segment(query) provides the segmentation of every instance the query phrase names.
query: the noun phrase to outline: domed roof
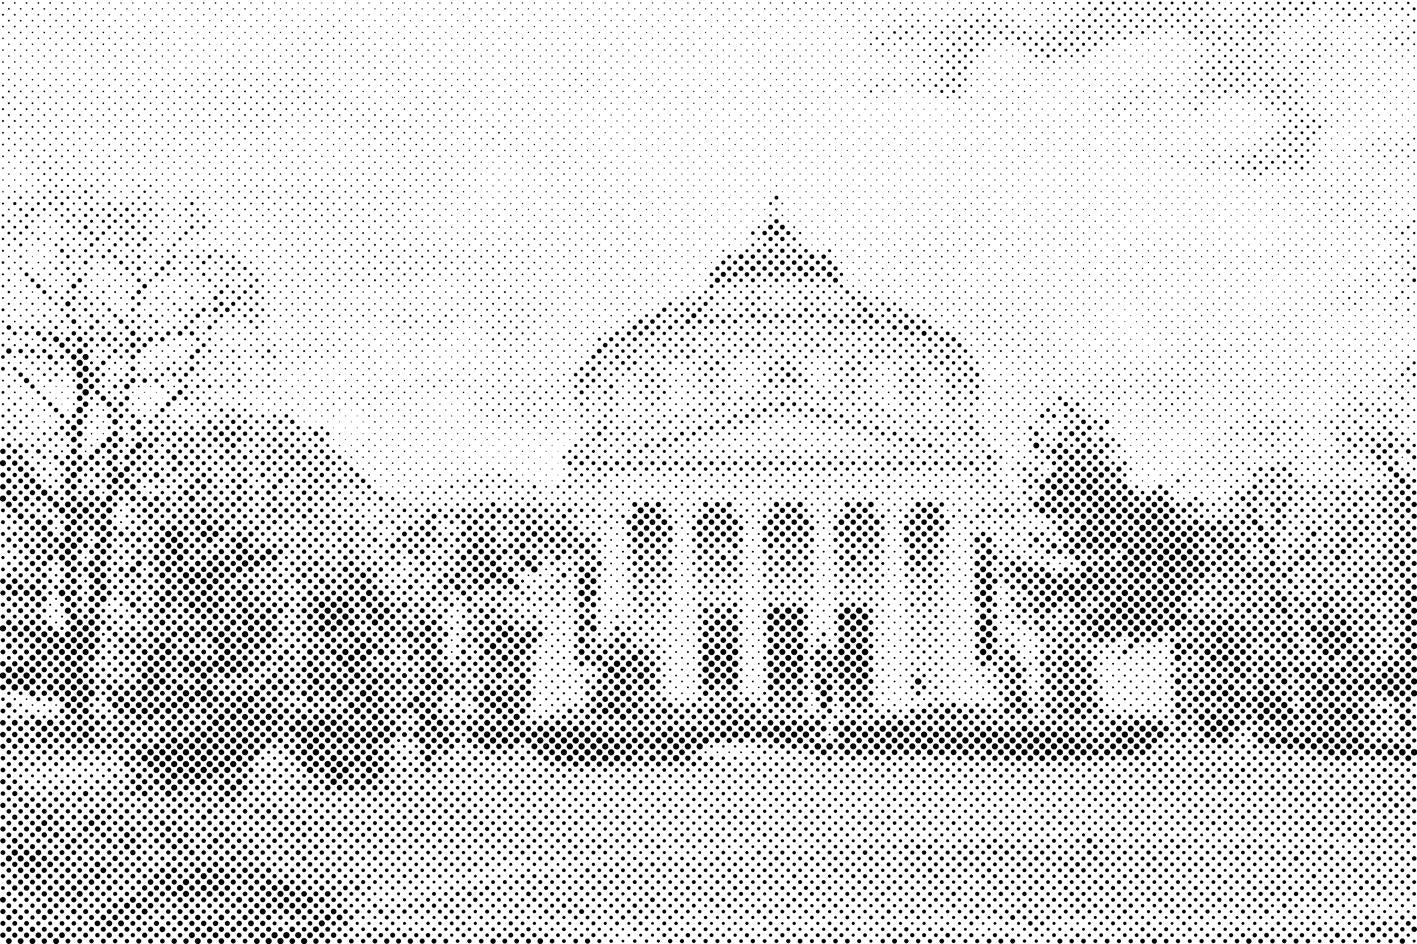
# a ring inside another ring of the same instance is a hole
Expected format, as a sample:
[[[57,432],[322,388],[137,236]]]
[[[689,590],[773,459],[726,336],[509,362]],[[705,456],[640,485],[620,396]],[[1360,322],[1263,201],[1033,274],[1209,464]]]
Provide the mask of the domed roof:
[[[826,254],[808,251],[778,218],[764,225],[748,250],[730,256],[713,270],[708,287],[697,296],[640,319],[603,342],[575,378],[574,392],[580,417],[579,439],[569,458],[572,480],[588,486],[598,482],[771,482],[794,478],[820,481],[934,479],[974,462],[978,372],[959,339],[892,305],[846,289],[840,271]]]

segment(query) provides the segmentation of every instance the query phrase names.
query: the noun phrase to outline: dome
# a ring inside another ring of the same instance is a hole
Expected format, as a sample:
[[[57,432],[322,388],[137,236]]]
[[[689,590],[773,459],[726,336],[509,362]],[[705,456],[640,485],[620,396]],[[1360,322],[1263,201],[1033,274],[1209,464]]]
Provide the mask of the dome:
[[[791,482],[813,489],[926,487],[973,465],[975,452],[978,373],[959,339],[892,304],[867,298],[845,286],[839,269],[825,253],[807,251],[779,219],[766,223],[747,250],[731,255],[714,269],[702,293],[641,319],[605,340],[575,377],[574,394],[581,428],[568,460],[570,477],[577,487],[632,492],[637,486],[708,492],[726,485],[771,492]]]

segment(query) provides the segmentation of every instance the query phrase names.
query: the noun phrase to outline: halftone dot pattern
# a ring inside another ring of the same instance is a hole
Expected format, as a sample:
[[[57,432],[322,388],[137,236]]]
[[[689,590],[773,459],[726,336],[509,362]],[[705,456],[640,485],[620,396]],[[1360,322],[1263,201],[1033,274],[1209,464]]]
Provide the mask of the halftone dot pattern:
[[[1386,2],[727,3],[206,5],[19,3],[0,16],[0,942],[474,942],[485,944],[1407,944],[1413,937],[1417,658],[1413,138],[1417,39],[1412,6]]]
[[[1189,93],[1193,97],[1246,96],[1261,102],[1279,119],[1271,138],[1253,152],[1227,155],[1223,161],[1246,170],[1274,172],[1306,167],[1321,121],[1305,82],[1306,61],[1324,52],[1291,42],[1295,25],[1314,9],[1306,2],[1253,3],[1225,5],[1183,3],[1107,2],[1057,4],[1053,9],[1019,11],[1003,9],[902,17],[881,31],[876,43],[898,68],[887,71],[886,87],[901,83],[956,95],[968,86],[971,65],[993,44],[1013,44],[1042,60],[1083,56],[1109,45],[1141,37],[1163,37],[1197,45],[1201,51]],[[1382,15],[1368,9],[1355,15]]]

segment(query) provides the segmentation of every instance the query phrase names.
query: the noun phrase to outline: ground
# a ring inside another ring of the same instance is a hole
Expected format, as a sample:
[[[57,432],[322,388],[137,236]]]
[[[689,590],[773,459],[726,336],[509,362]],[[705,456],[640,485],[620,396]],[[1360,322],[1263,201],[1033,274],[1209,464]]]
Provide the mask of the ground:
[[[1334,760],[1270,749],[1242,739],[1223,747],[1174,740],[1155,755],[1129,759],[1062,761],[827,759],[760,747],[712,747],[690,763],[653,767],[573,768],[514,754],[468,754],[435,771],[404,741],[383,788],[330,790],[315,783],[281,750],[266,751],[243,790],[226,798],[210,787],[137,798],[121,765],[99,753],[59,756],[12,746],[3,759],[7,876],[0,926],[121,937],[119,926],[84,925],[121,905],[127,935],[155,941],[240,928],[349,936],[398,929],[450,938],[662,940],[704,936],[882,939],[891,931],[1047,939],[1067,933],[1182,937],[1216,930],[1312,933],[1404,919],[1410,908],[1410,761]]]

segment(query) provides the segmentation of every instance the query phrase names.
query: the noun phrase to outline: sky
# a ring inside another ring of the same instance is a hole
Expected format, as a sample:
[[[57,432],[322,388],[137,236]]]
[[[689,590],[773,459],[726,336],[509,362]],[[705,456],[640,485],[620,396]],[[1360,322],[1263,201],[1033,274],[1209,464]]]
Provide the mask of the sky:
[[[1042,403],[1076,396],[1108,419],[1140,480],[1218,496],[1245,470],[1314,445],[1292,431],[1350,398],[1380,396],[1407,357],[1413,289],[1412,50],[1401,39],[1412,15],[1395,8],[1315,3],[1277,32],[1272,51],[1301,76],[1304,108],[1321,129],[1299,170],[1254,172],[1241,164],[1275,145],[1283,110],[1254,92],[1207,93],[1203,67],[1215,50],[1186,30],[1151,30],[1074,57],[1042,58],[1017,42],[985,45],[956,92],[930,90],[918,55],[880,40],[901,23],[937,24],[990,16],[1041,32],[1072,14],[1066,5],[664,4],[173,4],[12,6],[0,35],[0,172],[16,194],[60,184],[202,208],[213,244],[251,259],[271,289],[263,324],[231,326],[207,378],[226,397],[327,429],[340,450],[389,493],[434,495],[488,470],[553,483],[577,425],[567,394],[570,374],[609,332],[702,289],[710,269],[772,217],[788,222],[806,246],[830,254],[856,289],[903,305],[963,338],[982,366],[995,435],[1017,438]],[[1256,8],[1234,3],[1216,16],[1242,18]]]

